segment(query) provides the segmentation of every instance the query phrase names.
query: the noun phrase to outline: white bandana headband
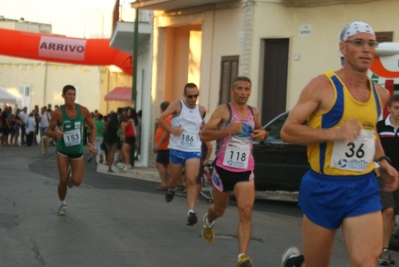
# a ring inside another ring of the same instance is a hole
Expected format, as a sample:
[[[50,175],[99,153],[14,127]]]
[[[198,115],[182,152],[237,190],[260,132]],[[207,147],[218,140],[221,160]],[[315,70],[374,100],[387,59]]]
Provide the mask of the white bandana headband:
[[[347,41],[348,38],[356,34],[361,33],[367,33],[371,34],[375,36],[375,34],[372,28],[366,23],[358,21],[356,21],[346,25],[340,32],[338,37],[341,42],[343,42]]]

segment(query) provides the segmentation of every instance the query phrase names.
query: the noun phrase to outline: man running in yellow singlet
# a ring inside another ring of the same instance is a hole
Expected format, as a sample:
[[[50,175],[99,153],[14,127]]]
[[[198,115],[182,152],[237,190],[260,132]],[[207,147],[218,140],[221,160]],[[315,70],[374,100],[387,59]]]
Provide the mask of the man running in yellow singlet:
[[[371,27],[363,22],[354,22],[344,26],[339,35],[339,49],[344,58],[344,66],[336,72],[329,71],[311,80],[301,93],[298,101],[291,111],[281,131],[281,139],[286,142],[301,144],[308,144],[307,152],[310,169],[301,180],[298,203],[303,212],[302,234],[304,255],[300,255],[298,248],[292,247],[283,252],[282,267],[304,266],[309,267],[322,267],[329,266],[331,260],[336,230],[341,227],[350,259],[350,266],[375,266],[382,249],[382,220],[381,211],[382,207],[379,192],[379,186],[374,172],[375,162],[379,163],[379,170],[384,181],[386,191],[392,191],[398,188],[398,173],[392,166],[382,147],[376,128],[378,118],[389,97],[389,93],[386,89],[370,80],[366,74],[375,56],[377,43],[375,34]]]

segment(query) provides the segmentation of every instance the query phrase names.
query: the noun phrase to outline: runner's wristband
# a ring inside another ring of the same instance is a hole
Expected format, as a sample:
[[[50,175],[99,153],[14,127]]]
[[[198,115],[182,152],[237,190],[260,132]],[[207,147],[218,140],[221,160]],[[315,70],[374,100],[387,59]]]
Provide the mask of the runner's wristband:
[[[386,160],[390,165],[391,163],[391,159],[387,156],[382,156],[375,161],[378,163],[379,163],[383,160]]]

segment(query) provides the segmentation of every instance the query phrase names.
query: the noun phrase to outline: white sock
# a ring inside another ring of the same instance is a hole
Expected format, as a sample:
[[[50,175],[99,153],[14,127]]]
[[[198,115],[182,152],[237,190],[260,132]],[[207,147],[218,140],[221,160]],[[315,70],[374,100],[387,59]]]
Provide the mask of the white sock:
[[[208,228],[212,228],[214,224],[214,222],[210,223],[208,222],[208,218],[206,218],[206,223]]]
[[[59,206],[64,205],[66,205],[66,200],[65,199],[59,202]]]
[[[238,261],[241,257],[241,256],[245,255],[245,253],[240,253],[238,256]]]
[[[189,212],[194,213],[195,213],[194,210],[190,209],[190,211],[189,209],[187,215],[189,215],[191,213]]]

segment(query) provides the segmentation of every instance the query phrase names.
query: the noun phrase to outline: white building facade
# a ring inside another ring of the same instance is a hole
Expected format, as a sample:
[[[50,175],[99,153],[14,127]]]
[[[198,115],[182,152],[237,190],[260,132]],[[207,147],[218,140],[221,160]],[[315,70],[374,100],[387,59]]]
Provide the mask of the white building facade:
[[[386,0],[374,1],[363,1],[355,0],[342,2],[338,0],[323,1],[319,0],[308,1],[302,0],[293,1],[283,0],[266,1],[260,0],[200,0],[185,1],[181,0],[163,0],[157,1],[144,0],[131,3],[133,8],[155,11],[153,18],[151,92],[150,102],[151,108],[151,123],[160,115],[159,104],[164,101],[172,101],[182,98],[184,83],[191,82],[198,84],[200,91],[199,103],[205,107],[210,115],[219,104],[229,102],[229,91],[231,79],[238,75],[245,75],[252,79],[252,93],[249,104],[258,107],[261,113],[261,122],[264,124],[280,113],[291,108],[296,102],[303,87],[314,77],[328,70],[337,70],[342,66],[338,51],[338,33],[348,23],[355,21],[363,21],[369,23],[377,34],[378,41],[399,42],[399,18],[396,14],[399,9],[399,1]],[[150,123],[150,128],[145,130],[153,137],[155,126]]]

